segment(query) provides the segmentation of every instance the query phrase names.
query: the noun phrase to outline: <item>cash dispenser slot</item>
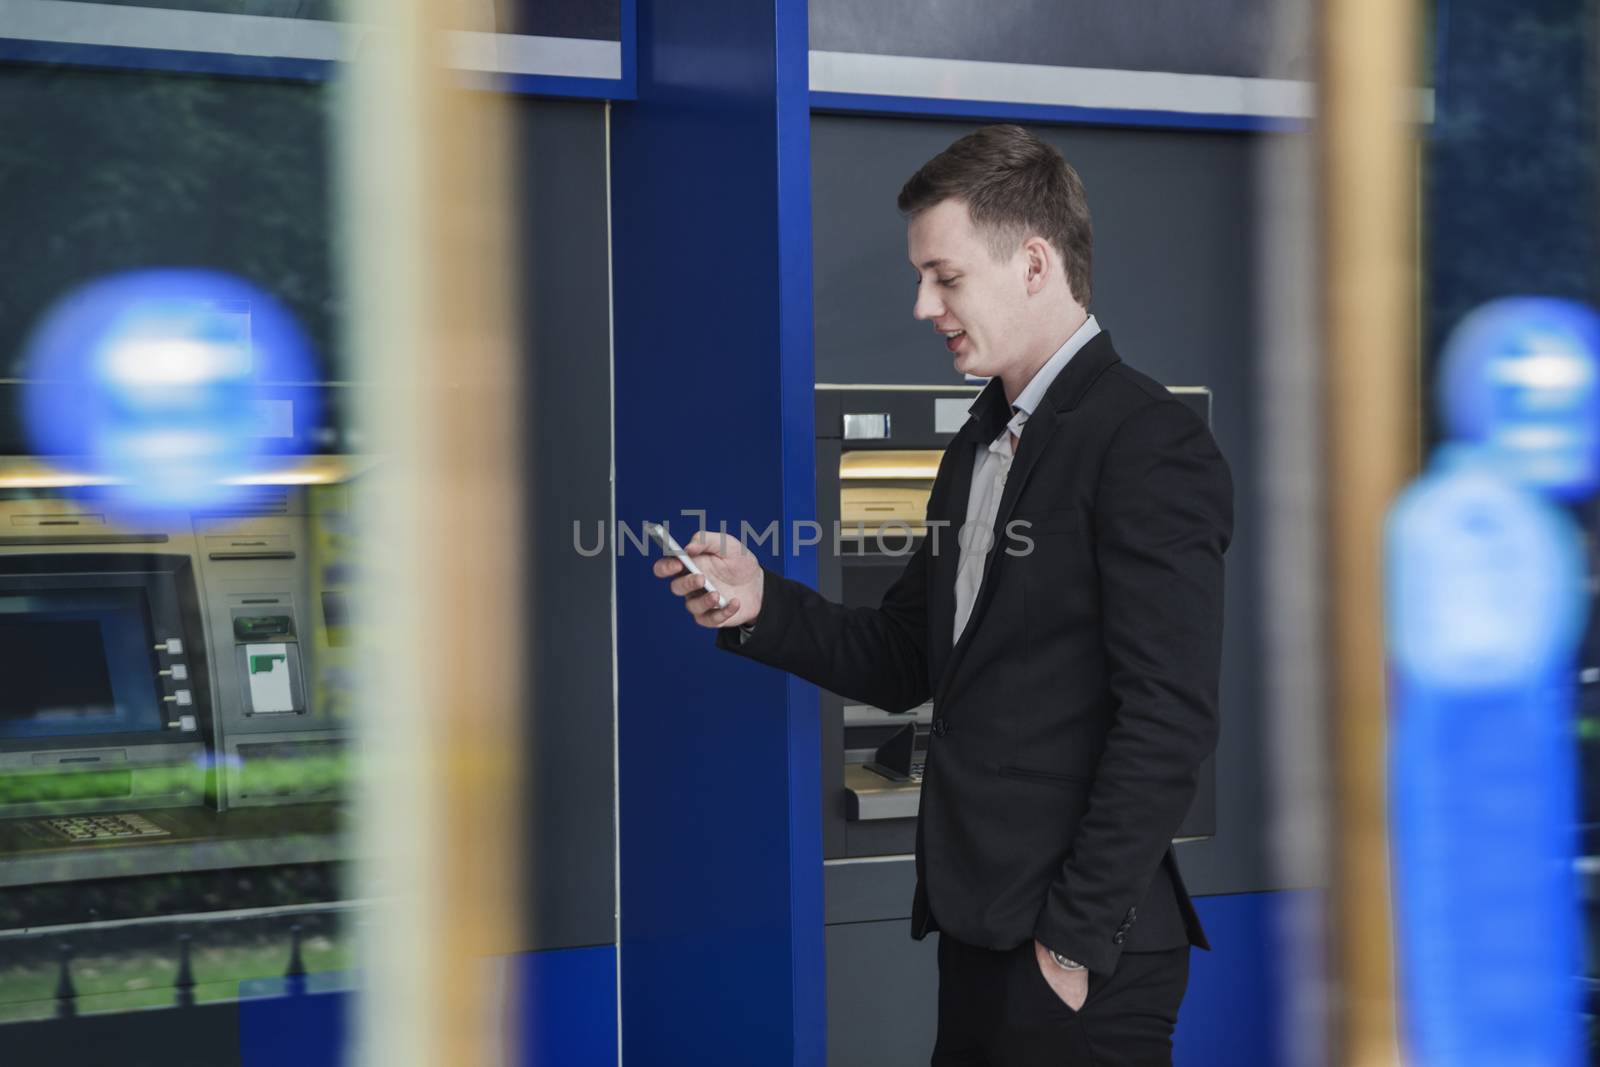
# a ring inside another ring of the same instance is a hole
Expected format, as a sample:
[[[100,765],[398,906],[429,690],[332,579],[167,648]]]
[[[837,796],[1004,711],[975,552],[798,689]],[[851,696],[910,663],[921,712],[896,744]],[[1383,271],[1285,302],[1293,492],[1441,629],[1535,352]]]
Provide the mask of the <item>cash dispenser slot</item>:
[[[841,455],[839,467],[841,539],[864,538],[886,530],[922,535],[931,485],[938,468],[940,453],[932,450],[874,450],[847,451]]]

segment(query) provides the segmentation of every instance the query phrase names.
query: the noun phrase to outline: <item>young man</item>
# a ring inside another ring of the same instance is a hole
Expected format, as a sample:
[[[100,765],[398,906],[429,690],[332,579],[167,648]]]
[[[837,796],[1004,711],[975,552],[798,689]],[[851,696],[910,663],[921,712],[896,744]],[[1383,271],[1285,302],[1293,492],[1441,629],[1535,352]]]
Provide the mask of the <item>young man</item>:
[[[1198,767],[1215,746],[1225,550],[1231,534],[1232,488],[1228,468],[1204,423],[1158,384],[1122,363],[1089,307],[1092,230],[1081,180],[1056,151],[1017,126],[989,126],[963,138],[918,170],[899,195],[918,287],[914,315],[940,333],[958,371],[992,378],[944,455],[928,501],[929,523],[949,523],[942,538],[926,537],[878,608],[845,608],[762,567],[737,541],[700,533],[687,548],[729,601],[720,610],[673,558],[654,565],[701,626],[717,628],[720,647],[794,673],[850,699],[902,711],[933,699],[934,717],[919,815],[913,937],[940,930],[937,1064],[1167,1064],[1192,945],[1208,947],[1169,846],[1193,797]]]

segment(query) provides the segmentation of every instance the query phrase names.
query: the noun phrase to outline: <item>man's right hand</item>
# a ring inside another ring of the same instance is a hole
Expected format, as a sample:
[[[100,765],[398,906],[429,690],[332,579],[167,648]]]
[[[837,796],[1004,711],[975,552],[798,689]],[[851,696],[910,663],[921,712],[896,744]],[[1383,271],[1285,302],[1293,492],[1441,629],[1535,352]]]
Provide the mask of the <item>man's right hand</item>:
[[[672,593],[685,598],[685,605],[700,626],[711,628],[742,625],[754,621],[760,612],[763,584],[762,567],[736,537],[709,531],[700,531],[683,547],[704,575],[687,573],[682,563],[674,557],[664,557],[654,562],[653,571],[657,577],[672,579],[670,586]],[[705,595],[703,587],[708,576],[727,603],[723,609],[716,608],[717,597]]]

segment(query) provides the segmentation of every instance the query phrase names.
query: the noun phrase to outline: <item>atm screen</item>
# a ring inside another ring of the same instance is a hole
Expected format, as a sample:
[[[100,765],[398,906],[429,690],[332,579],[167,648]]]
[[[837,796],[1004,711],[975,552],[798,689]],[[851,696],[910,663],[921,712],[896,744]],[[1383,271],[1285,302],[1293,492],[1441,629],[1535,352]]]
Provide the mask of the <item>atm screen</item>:
[[[153,646],[145,591],[139,588],[55,589],[21,596],[0,597],[0,721],[0,739],[43,738],[162,730],[152,652]]]

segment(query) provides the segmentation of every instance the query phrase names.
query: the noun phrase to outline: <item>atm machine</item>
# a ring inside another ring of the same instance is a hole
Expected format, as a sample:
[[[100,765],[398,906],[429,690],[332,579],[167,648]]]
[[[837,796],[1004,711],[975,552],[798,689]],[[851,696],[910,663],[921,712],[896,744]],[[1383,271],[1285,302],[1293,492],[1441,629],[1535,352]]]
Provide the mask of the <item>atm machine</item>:
[[[351,675],[345,600],[351,578],[349,486],[264,486],[225,514],[195,514],[159,522],[121,522],[97,506],[59,494],[12,491],[0,503],[0,757],[0,887],[339,859]]]
[[[819,590],[827,597],[850,606],[876,606],[904,568],[914,547],[922,542],[928,496],[945,447],[965,422],[980,386],[816,386],[816,460],[819,521],[824,530],[841,529],[837,553],[828,537],[819,548]],[[821,700],[825,858],[831,861],[912,853],[920,792],[920,767],[934,713],[930,704],[905,713],[892,713],[824,693]],[[1179,837],[1190,839],[1209,837],[1215,830],[1215,775],[1210,761],[1202,770],[1199,792]],[[1205,387],[1174,387],[1172,391],[1209,422],[1211,391]]]

